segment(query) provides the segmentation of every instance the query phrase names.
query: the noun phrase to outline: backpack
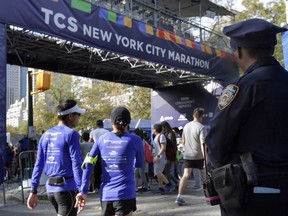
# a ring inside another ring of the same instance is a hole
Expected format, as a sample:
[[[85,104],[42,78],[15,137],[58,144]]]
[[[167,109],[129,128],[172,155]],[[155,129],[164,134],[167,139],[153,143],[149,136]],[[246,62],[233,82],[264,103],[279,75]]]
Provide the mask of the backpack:
[[[176,149],[174,149],[172,141],[166,136],[165,135],[166,139],[166,148],[165,152],[167,160],[171,161],[175,161],[176,159]],[[160,145],[160,135],[158,138],[158,142]]]
[[[152,151],[152,147],[146,142],[145,143],[145,158],[147,163],[152,163],[153,161]]]

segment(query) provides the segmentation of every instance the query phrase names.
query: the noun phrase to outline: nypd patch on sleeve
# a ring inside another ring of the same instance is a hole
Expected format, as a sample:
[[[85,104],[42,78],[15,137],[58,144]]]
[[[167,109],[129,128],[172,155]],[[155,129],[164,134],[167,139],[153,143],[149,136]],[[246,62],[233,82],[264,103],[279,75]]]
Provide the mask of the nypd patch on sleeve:
[[[224,88],[220,97],[218,101],[218,108],[221,110],[225,109],[234,99],[236,96],[239,90],[239,88],[238,86],[233,84],[230,84]]]

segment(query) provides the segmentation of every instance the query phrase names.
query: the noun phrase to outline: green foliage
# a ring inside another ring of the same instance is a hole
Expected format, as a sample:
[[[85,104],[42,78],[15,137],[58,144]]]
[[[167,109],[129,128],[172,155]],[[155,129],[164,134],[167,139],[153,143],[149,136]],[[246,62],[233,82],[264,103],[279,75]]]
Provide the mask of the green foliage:
[[[28,134],[28,122],[27,121],[23,121],[23,123],[22,121],[18,128],[17,133],[18,134]]]
[[[106,95],[106,89],[102,87],[103,83],[98,85],[94,85],[91,89],[87,87],[83,89],[81,98],[81,107],[85,108],[86,109],[86,113],[81,116],[79,123],[77,128],[88,129],[95,128],[96,122],[99,119],[104,119],[109,118],[109,116],[113,108],[111,104],[108,100],[104,100],[104,99]]]
[[[147,88],[140,87],[136,87],[133,93],[133,95],[130,101],[129,100],[128,109],[130,110],[132,118],[137,118],[150,119],[151,117],[151,89]]]
[[[252,1],[248,0],[243,0],[242,2],[243,6],[247,9],[244,10],[236,16],[236,21],[240,21],[249,19],[250,18],[261,18],[271,22],[272,23],[279,26],[281,25],[281,23],[285,22],[286,17],[285,12],[285,3],[286,2],[277,0],[271,1],[269,3],[265,4],[264,5],[263,1],[257,0]],[[278,43],[275,47],[274,57],[283,65],[284,64],[283,57],[283,50],[282,45],[281,36],[279,33],[277,40],[278,38]]]
[[[56,108],[59,102],[59,100],[64,99],[71,98],[75,98],[75,94],[71,90],[71,85],[72,79],[70,75],[61,74],[57,73],[53,73],[52,78],[50,90],[49,90],[44,93],[40,93],[35,95],[35,103],[33,108],[34,124],[36,128],[36,132],[41,135],[43,130],[44,131],[54,126],[58,123],[57,117]]]
[[[42,131],[45,131],[50,128],[56,125],[57,123],[57,116],[51,106],[55,105],[54,104],[50,106],[46,103],[46,100],[42,97],[43,98],[39,98],[40,95],[38,95],[37,94],[38,99],[36,101],[38,102],[34,105],[33,109],[34,117],[34,125],[36,128],[37,135],[38,134],[42,134]],[[52,102],[47,100],[48,104]],[[43,95],[41,95],[41,96],[45,96]]]
[[[58,123],[56,108],[60,99],[72,98],[76,100],[80,107],[86,109],[86,113],[81,116],[78,125],[75,129],[79,131],[88,130],[95,128],[96,122],[99,119],[106,119],[110,117],[112,109],[116,106],[113,98],[131,91],[132,87],[130,86],[117,83],[107,82],[97,82],[93,83],[92,87],[80,87],[81,79],[73,79],[68,75],[56,73],[52,75],[51,89],[45,92],[49,94],[42,93],[35,95],[34,114],[34,123],[37,133],[40,134]],[[136,87],[134,92],[131,93],[131,97],[129,102],[125,101],[117,100],[117,105],[125,106],[129,108],[133,118],[150,118],[151,113],[150,109],[150,89]],[[10,131],[13,131],[12,127]]]
[[[18,133],[18,128],[14,127],[10,125],[7,125],[6,130],[6,132],[8,132],[12,135],[10,136],[14,136],[20,133]]]

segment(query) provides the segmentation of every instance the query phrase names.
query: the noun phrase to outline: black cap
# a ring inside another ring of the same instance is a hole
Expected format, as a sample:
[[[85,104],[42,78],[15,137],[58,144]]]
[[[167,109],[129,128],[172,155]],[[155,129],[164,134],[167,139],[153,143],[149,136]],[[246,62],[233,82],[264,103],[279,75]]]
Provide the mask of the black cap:
[[[131,118],[130,113],[128,109],[124,107],[117,107],[113,109],[110,117],[110,120],[115,123],[118,124],[125,126],[129,124],[130,124]]]
[[[244,21],[228,26],[224,27],[223,32],[225,35],[231,38],[230,43],[233,48],[239,47],[250,48],[257,48],[274,47],[277,43],[276,34],[282,32],[287,31],[287,28],[282,28],[262,19],[255,18]]]

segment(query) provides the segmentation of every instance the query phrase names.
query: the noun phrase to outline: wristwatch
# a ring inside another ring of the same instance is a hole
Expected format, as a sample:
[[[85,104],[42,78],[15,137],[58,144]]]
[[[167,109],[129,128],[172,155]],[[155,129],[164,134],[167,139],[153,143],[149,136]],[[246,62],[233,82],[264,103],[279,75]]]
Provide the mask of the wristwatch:
[[[161,155],[156,155],[159,160],[160,156]]]
[[[37,190],[31,190],[31,193],[35,195],[37,195]]]

